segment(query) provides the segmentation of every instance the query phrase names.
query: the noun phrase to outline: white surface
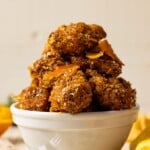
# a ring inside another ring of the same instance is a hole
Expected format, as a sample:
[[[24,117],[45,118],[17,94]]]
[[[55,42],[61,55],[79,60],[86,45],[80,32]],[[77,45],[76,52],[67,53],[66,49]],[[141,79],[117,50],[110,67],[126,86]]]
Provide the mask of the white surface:
[[[141,111],[149,111],[150,107],[150,96],[149,91],[150,79],[149,81],[150,73],[150,8],[149,10],[150,0],[77,0],[72,1],[68,0],[43,0],[45,1],[37,0],[27,0],[23,1],[17,0],[1,0],[0,11],[1,28],[0,29],[0,66],[1,70],[0,77],[0,101],[5,101],[8,94],[14,93],[16,94],[30,83],[29,71],[27,69],[28,66],[32,64],[33,61],[39,58],[49,33],[61,24],[67,24],[71,22],[84,21],[88,23],[97,23],[102,25],[108,34],[108,39],[115,51],[125,64],[122,75],[133,84],[133,87],[137,89],[137,101],[141,106]]]
[[[132,125],[135,120],[136,120],[138,111],[138,107],[128,110],[117,111],[101,112],[81,113],[74,115],[69,114],[65,113],[45,112],[39,112],[23,110],[16,108],[14,103],[11,107],[14,122],[18,125],[23,137],[26,144],[33,150],[38,150],[43,148],[46,150],[78,150],[76,149],[83,150],[90,150],[92,149],[97,150],[101,149],[108,150],[119,150],[125,142],[127,138]]]
[[[25,145],[23,141],[20,133],[17,127],[10,127],[0,138],[0,150],[29,150],[26,145]]]

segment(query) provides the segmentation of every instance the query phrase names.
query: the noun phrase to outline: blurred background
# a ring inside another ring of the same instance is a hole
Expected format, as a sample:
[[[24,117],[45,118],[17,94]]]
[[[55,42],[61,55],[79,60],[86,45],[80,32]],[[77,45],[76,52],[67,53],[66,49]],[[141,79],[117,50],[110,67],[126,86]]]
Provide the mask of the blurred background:
[[[116,53],[125,64],[121,76],[132,83],[132,87],[137,89],[137,102],[140,104],[142,113],[150,111],[150,94],[149,90],[150,84],[150,16],[150,0],[76,0],[21,0],[0,0],[0,102],[4,103],[10,94],[17,94],[30,83],[30,77],[28,69],[28,66],[32,65],[33,61],[39,58],[46,42],[49,33],[54,30],[59,26],[63,24],[68,24],[72,22],[77,22],[82,21],[88,23],[93,23],[102,25],[107,33],[107,38],[111,44]]]

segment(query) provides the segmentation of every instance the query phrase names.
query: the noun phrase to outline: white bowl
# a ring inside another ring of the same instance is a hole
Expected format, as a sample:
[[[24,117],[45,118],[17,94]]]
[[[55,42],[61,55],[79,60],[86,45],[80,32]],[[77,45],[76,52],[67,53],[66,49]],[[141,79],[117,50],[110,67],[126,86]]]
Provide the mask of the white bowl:
[[[120,150],[127,138],[133,123],[134,123],[137,118],[138,110],[139,112],[139,107],[137,106],[131,109],[117,111],[95,112],[88,112],[80,113],[73,115],[67,113],[51,112],[43,112],[23,110],[17,108],[15,103],[11,107],[14,122],[17,124],[22,134],[24,141],[30,150]]]

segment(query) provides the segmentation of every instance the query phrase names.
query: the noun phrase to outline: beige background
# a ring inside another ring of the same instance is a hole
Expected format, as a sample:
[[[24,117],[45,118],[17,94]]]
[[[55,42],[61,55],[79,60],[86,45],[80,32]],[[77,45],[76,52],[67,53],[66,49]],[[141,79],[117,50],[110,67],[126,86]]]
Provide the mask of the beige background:
[[[0,76],[0,101],[4,102],[9,94],[21,92],[19,91],[30,83],[29,72],[27,68],[34,60],[39,58],[49,33],[61,24],[66,24],[73,22],[83,21],[89,23],[94,23],[101,24],[105,29],[108,35],[107,37],[115,51],[125,64],[122,76],[131,82],[133,86],[137,89],[137,100],[141,107],[141,111],[148,111],[150,107],[150,94],[149,90],[150,84],[150,12],[150,0],[0,0]]]

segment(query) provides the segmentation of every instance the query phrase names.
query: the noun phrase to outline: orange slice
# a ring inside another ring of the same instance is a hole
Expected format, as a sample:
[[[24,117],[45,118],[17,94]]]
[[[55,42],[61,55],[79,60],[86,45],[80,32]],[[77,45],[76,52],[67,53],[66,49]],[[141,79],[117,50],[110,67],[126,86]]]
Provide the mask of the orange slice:
[[[117,56],[114,52],[111,46],[108,42],[107,40],[102,40],[99,42],[99,46],[102,51],[107,55],[111,57],[111,58],[119,63],[119,64],[124,65],[123,63]]]
[[[10,110],[10,108],[2,105],[0,105],[0,135],[1,135],[12,125],[13,121],[12,120],[12,116]]]
[[[78,65],[69,64],[71,65],[62,66],[58,68],[52,72],[50,71],[51,72],[46,72],[43,76],[43,85],[47,86],[51,83],[50,82],[56,79],[63,74],[65,74],[67,72],[73,73],[80,68],[79,67]]]

